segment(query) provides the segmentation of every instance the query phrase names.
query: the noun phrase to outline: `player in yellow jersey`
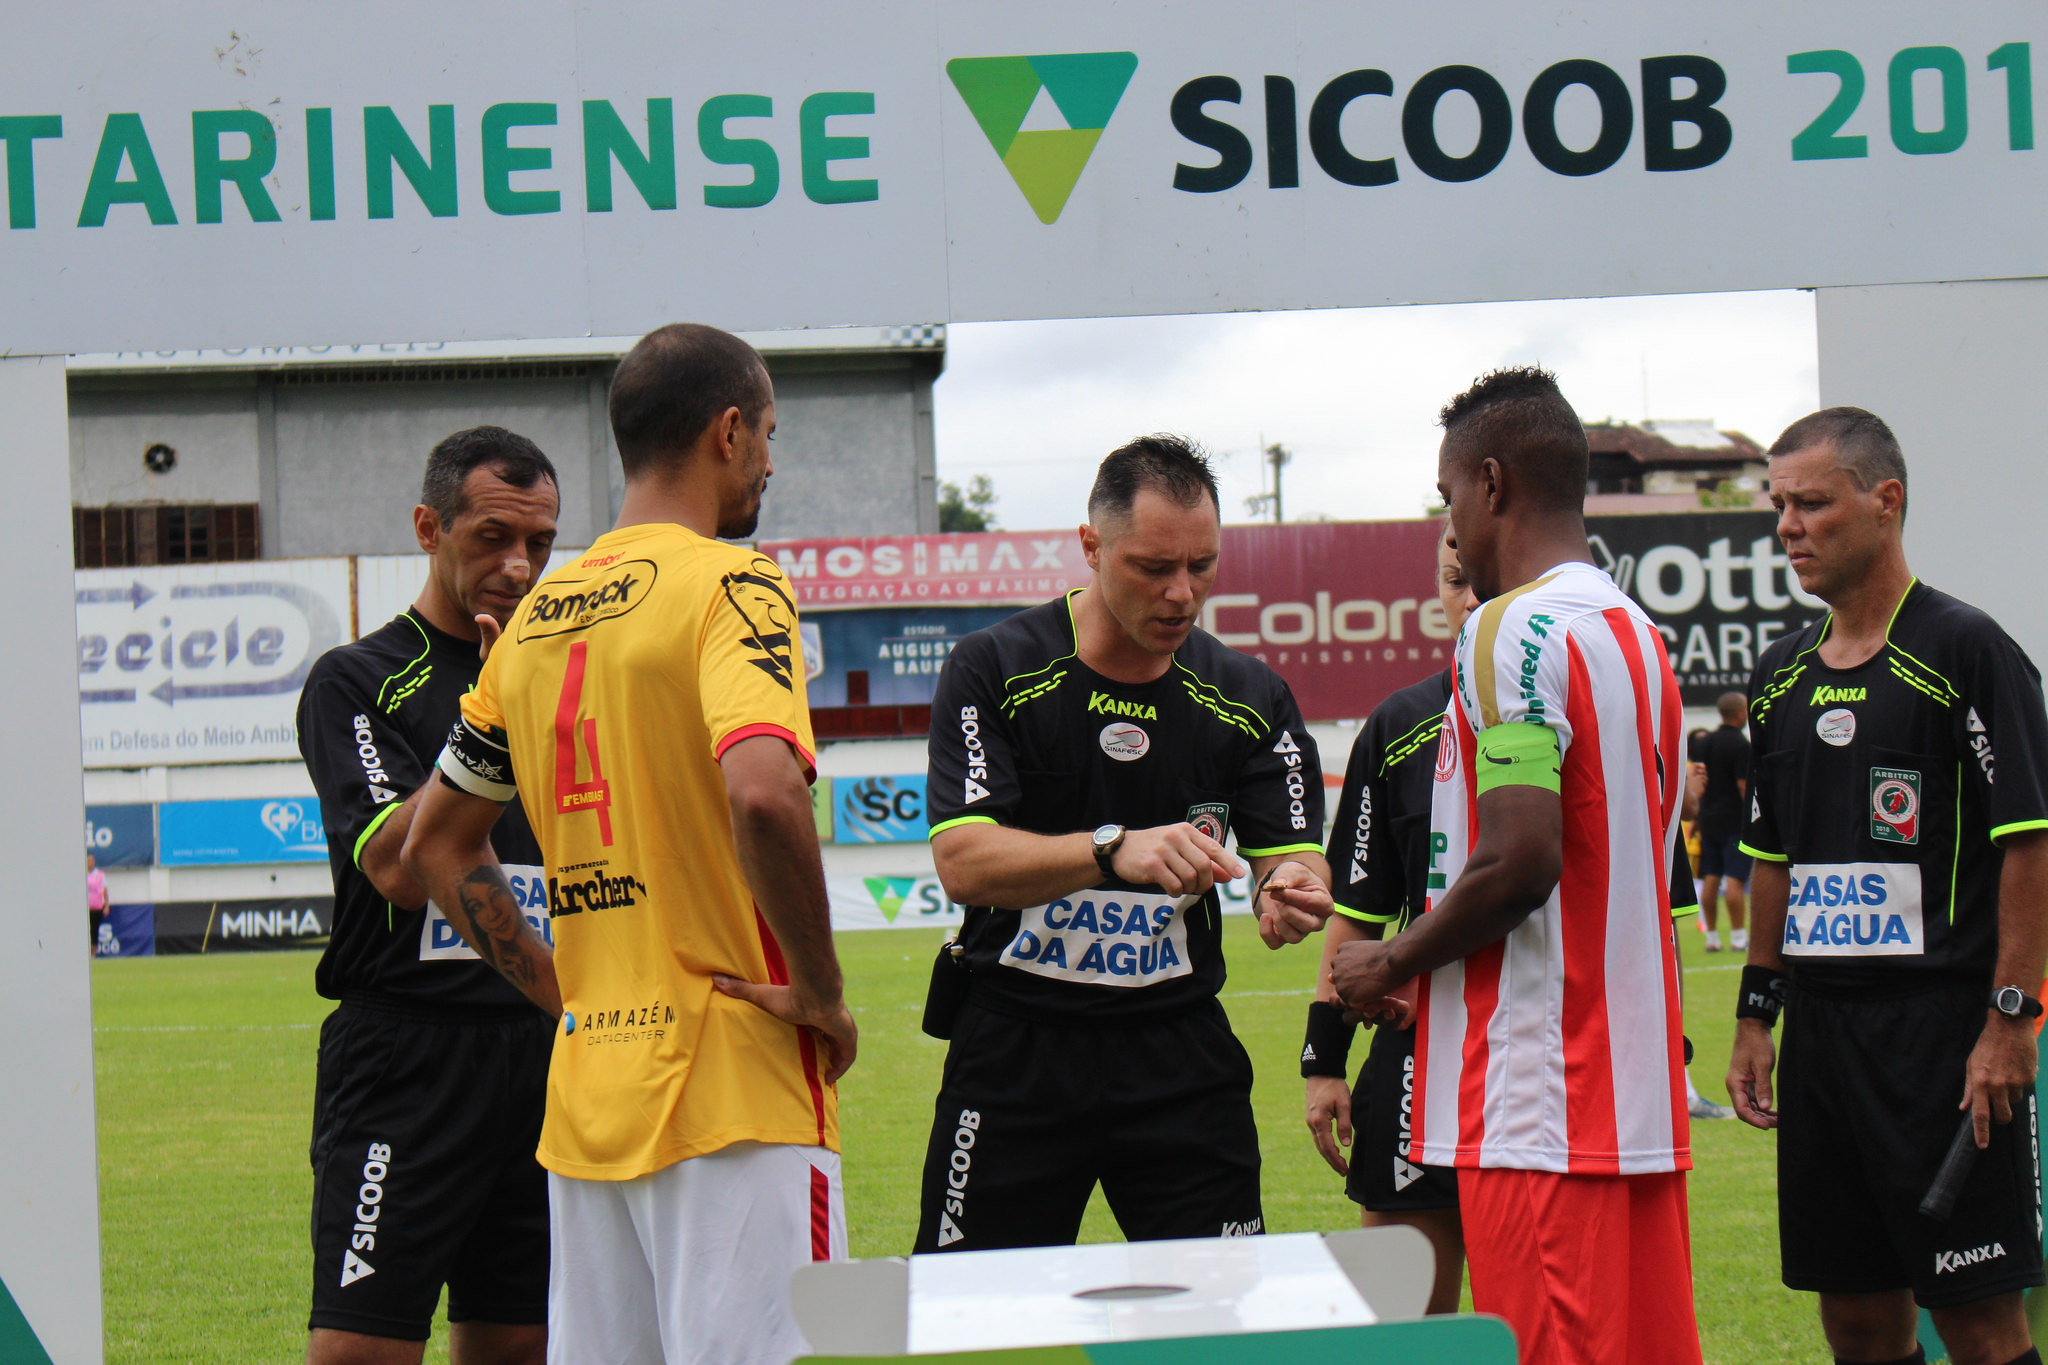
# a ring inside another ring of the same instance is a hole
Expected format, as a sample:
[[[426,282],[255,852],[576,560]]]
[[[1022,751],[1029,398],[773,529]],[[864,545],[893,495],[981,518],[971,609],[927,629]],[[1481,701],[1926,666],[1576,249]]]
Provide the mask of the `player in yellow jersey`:
[[[787,1302],[793,1267],[846,1254],[834,1083],[854,1060],[857,1030],[842,998],[808,787],[815,774],[795,607],[776,564],[716,538],[751,535],[772,465],[773,391],[762,358],[741,340],[709,327],[676,324],[647,335],[623,361],[610,391],[610,414],[627,484],[617,526],[530,593],[494,648],[427,789],[405,848],[406,865],[483,958],[558,1018],[538,1160],[548,1169],[552,1218],[549,1361],[619,1365],[781,1365],[806,1349]],[[501,807],[521,794],[545,856],[553,954],[523,918],[486,839]]]

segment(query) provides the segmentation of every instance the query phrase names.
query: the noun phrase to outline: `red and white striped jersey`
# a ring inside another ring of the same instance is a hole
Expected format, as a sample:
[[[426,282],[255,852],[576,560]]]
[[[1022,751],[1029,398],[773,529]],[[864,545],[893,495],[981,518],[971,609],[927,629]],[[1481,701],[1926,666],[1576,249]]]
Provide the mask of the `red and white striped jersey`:
[[[1561,753],[1562,875],[1550,898],[1504,939],[1423,978],[1419,992],[1414,1134],[1424,1164],[1598,1174],[1666,1172],[1691,1168],[1670,882],[1681,784],[1681,700],[1659,631],[1604,571],[1569,562],[1475,611],[1461,632],[1434,787],[1430,910],[1456,882],[1478,837],[1478,734],[1496,725],[1534,722],[1554,732]]]

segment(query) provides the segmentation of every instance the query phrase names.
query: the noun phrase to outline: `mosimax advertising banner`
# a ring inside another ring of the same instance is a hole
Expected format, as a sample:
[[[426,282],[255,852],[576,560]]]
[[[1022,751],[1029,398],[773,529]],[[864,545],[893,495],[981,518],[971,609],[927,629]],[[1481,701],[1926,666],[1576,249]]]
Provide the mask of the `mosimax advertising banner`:
[[[163,866],[194,866],[327,861],[328,851],[317,798],[310,797],[270,799],[238,799],[163,803],[158,807],[159,861]]]
[[[759,551],[776,559],[796,592],[799,608],[806,612],[899,605],[1032,605],[1087,583],[1089,574],[1075,530],[957,533],[761,542]]]
[[[807,692],[811,705],[831,707],[849,704],[849,674],[864,674],[868,705],[918,705],[930,703],[941,668],[961,638],[1013,614],[1013,607],[892,607],[845,611],[823,611],[802,622],[807,667],[810,671]]]
[[[99,868],[145,867],[154,863],[156,851],[154,807],[149,804],[88,805],[85,809],[85,851],[93,855]]]
[[[156,955],[312,947],[327,937],[332,927],[332,896],[315,896],[224,901],[159,902],[154,908],[154,948]]]
[[[300,687],[315,658],[346,638],[350,613],[349,560],[337,558],[80,571],[75,574],[79,694],[84,767],[111,768],[298,758],[295,713]]]
[[[1825,604],[1803,591],[1775,534],[1775,515],[1764,511],[1599,516],[1587,519],[1593,558],[1645,609],[1660,629],[1686,706],[1708,707],[1727,691],[1746,691],[1757,658],[1770,642],[1825,613]]]
[[[2048,179],[2032,174],[2031,39],[2048,33],[2040,7],[2008,0],[1940,7],[1742,0],[1709,6],[1603,0],[1540,9],[1504,1],[1399,10],[1322,0],[1267,7],[1213,0],[1111,6],[1063,0],[1027,5],[894,0],[844,7],[775,0],[722,9],[650,2],[505,7],[485,0],[337,5],[229,0],[201,7],[92,0],[11,11],[1,122],[9,167],[0,308],[16,353],[637,333],[681,316],[755,328],[1585,296],[2048,275]]]

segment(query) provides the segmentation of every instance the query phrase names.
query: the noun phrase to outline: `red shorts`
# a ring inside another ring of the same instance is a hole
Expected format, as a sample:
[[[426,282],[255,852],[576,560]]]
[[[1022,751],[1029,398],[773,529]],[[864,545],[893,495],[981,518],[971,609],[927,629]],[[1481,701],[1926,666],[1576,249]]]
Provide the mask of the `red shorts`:
[[[1504,1318],[1516,1333],[1522,1365],[1696,1365],[1701,1357],[1693,1297],[1685,1173],[1680,1172],[1627,1176],[1574,1175],[1509,1169],[1460,1169],[1460,1201],[1474,1308]]]

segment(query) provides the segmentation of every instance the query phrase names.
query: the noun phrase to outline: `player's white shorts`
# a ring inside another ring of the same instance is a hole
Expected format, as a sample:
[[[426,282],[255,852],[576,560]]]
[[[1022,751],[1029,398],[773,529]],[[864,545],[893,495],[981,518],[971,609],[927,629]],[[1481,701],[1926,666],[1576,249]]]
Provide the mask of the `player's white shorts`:
[[[789,1279],[798,1265],[847,1257],[840,1156],[822,1147],[744,1142],[623,1182],[584,1180],[549,1173],[551,1266],[548,1298],[548,1365],[785,1365],[808,1350],[789,1308]]]

